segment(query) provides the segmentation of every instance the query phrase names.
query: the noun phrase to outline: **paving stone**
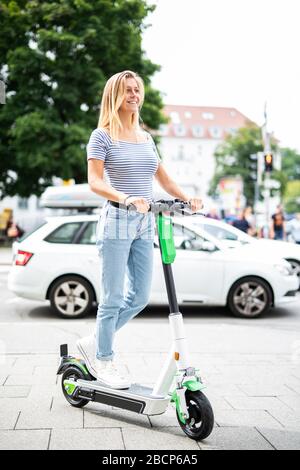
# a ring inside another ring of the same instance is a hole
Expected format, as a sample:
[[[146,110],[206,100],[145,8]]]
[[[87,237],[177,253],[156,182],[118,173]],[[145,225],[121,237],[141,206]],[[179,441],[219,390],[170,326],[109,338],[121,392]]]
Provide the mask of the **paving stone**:
[[[51,397],[58,396],[62,394],[61,384],[60,382],[56,384],[44,385],[45,384],[37,385],[32,385],[31,388],[30,392],[28,396],[29,399],[36,399],[37,401],[41,399],[46,396],[47,397]]]
[[[285,385],[291,390],[299,394],[300,396],[300,380],[295,377],[290,377],[285,381]]]
[[[7,386],[5,385],[0,387],[0,398],[5,398],[12,397],[10,398],[19,397],[27,397],[29,394],[30,390],[30,386]]]
[[[0,409],[0,429],[14,429],[16,423],[20,412],[15,409],[8,410]]]
[[[238,385],[230,383],[222,383],[214,384],[207,382],[206,384],[205,382],[206,388],[204,389],[204,393],[210,396],[220,397],[229,396],[240,396],[245,397],[246,395],[241,389]]]
[[[282,395],[279,397],[280,401],[281,401],[287,405],[290,408],[296,411],[300,412],[300,395],[294,395],[290,394],[288,395]]]
[[[0,354],[0,362],[1,370],[5,367],[9,368],[13,367],[16,362],[18,356],[11,355],[5,354]],[[1,339],[0,342],[1,344]]]
[[[19,366],[21,365],[15,365],[10,368],[9,375],[32,375],[34,371],[34,367],[35,366],[27,364],[29,365],[25,365]]]
[[[292,410],[288,409],[277,409],[269,410],[269,414],[282,424],[283,427],[296,429],[300,430],[300,414],[294,412],[296,411]],[[259,423],[258,426],[260,426]]]
[[[44,354],[34,354],[30,355],[18,356],[15,362],[15,367],[19,369],[23,369],[21,368],[26,367],[49,366],[55,366],[59,364],[60,359],[58,355],[52,354],[42,355]]]
[[[0,450],[46,450],[48,447],[49,438],[50,434],[50,430],[31,430],[29,431],[16,430],[12,431],[0,431]]]
[[[261,426],[268,427],[272,429],[282,429],[282,425],[273,416],[273,410],[271,417],[270,413],[262,410],[219,410],[215,414],[215,420],[217,424],[221,427],[244,426],[250,427]]]
[[[57,365],[49,365],[47,366],[34,366],[33,369],[33,375],[36,376],[45,378],[46,377],[56,377],[57,373],[58,367]]]
[[[237,427],[219,428],[215,427],[211,435],[203,441],[199,443],[201,450],[272,450],[273,448],[259,433],[256,429],[247,427]]]
[[[277,398],[275,397],[225,397],[228,403],[230,403],[234,409],[241,410],[267,410],[278,409],[282,408],[285,409],[289,409],[287,405],[286,405]]]
[[[29,410],[23,411],[21,413],[17,424],[16,429],[66,429],[83,428],[83,411],[74,407],[61,407],[59,409],[48,411],[49,410],[36,409],[30,412]]]
[[[124,428],[122,431],[126,450],[171,450],[200,450],[197,442],[190,439],[185,435],[181,429],[178,427],[168,427],[152,429],[142,429],[137,432],[132,428]]]
[[[299,430],[278,430],[270,429],[262,427],[257,428],[261,434],[278,450],[300,450],[300,434]]]
[[[18,374],[20,375],[10,375],[7,380],[5,385],[9,386],[12,385],[31,385],[35,384],[36,385],[43,384],[43,385],[47,384],[52,385],[56,383],[56,376],[50,375],[41,377],[37,375],[24,375]]]
[[[37,400],[28,398],[29,397],[23,398],[0,398],[0,412],[7,413],[11,413],[15,411],[19,412],[27,410],[32,412],[33,410],[40,409],[44,410],[49,411],[51,406],[52,400],[52,396],[46,397],[46,396],[41,399]]]
[[[233,408],[233,406],[228,402],[226,398],[218,397],[215,396],[210,394],[211,393],[204,392],[207,397],[209,400],[214,411],[221,410],[232,410]]]
[[[51,434],[50,449],[51,450],[107,450],[105,449],[114,450],[124,450],[124,445],[121,430],[119,429],[107,429],[109,428],[102,429],[96,428],[98,429],[84,429],[80,430],[76,429],[71,432],[66,432],[62,430],[53,430]]]
[[[295,395],[295,392],[291,391],[286,385],[282,384],[267,383],[259,384],[254,383],[249,385],[240,385],[239,387],[247,396],[254,397],[271,397],[280,396]]]

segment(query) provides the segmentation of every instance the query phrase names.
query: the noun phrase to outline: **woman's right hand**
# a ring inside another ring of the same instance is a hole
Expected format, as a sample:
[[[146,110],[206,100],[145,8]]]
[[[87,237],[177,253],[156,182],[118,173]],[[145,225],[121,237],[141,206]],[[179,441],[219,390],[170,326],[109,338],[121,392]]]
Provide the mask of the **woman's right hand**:
[[[149,209],[149,204],[145,198],[144,198],[132,196],[128,198],[127,198],[125,202],[126,206],[128,206],[133,203],[137,210],[137,212],[143,213],[147,213]]]

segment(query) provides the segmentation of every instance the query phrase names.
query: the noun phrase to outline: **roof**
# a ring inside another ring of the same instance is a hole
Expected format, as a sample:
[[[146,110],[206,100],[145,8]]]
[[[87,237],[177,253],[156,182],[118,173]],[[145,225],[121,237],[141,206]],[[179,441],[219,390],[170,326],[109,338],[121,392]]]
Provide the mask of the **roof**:
[[[252,121],[235,108],[229,107],[196,106],[184,105],[171,105],[169,104],[165,106],[163,111],[164,115],[170,118],[169,123],[161,126],[159,133],[162,137],[177,137],[209,139],[223,139],[226,135],[234,133],[238,129],[252,122]]]

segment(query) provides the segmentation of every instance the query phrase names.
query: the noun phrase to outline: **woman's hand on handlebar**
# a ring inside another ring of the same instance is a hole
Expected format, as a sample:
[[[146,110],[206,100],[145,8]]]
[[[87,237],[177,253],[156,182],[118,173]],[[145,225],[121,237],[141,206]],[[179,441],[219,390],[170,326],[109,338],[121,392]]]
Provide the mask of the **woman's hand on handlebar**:
[[[132,196],[127,198],[125,203],[127,207],[128,206],[131,204],[133,204],[136,208],[137,212],[143,213],[147,213],[148,212],[150,207],[149,204],[146,199],[139,197]]]
[[[192,212],[196,212],[202,209],[203,207],[203,203],[201,198],[193,197],[194,198],[189,198],[188,201],[189,202],[191,206],[191,210]]]

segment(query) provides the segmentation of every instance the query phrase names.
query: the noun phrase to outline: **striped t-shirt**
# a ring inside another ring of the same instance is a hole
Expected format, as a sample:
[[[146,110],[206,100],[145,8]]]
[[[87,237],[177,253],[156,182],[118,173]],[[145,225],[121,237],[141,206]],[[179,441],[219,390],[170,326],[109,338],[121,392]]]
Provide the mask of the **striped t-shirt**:
[[[87,159],[96,159],[104,161],[104,168],[106,177],[113,188],[126,194],[145,198],[149,203],[153,197],[153,188],[152,190],[153,177],[157,170],[160,159],[154,142],[150,134],[145,132],[148,140],[144,142],[133,143],[119,140],[115,144],[106,131],[100,128],[96,128],[91,134],[87,147]]]

